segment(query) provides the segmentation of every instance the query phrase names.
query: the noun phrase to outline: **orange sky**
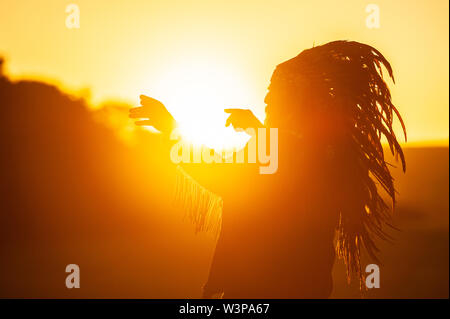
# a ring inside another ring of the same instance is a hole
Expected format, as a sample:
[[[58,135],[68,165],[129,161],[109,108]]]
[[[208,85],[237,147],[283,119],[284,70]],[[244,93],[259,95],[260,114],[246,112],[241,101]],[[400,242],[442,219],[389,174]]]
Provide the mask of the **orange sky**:
[[[7,71],[17,79],[24,76],[57,81],[70,89],[91,88],[93,103],[109,98],[120,98],[137,104],[139,94],[146,93],[163,101],[174,114],[189,119],[190,110],[220,119],[223,109],[230,106],[250,108],[262,119],[264,112],[263,100],[272,70],[277,64],[296,55],[303,49],[338,39],[356,40],[370,44],[379,49],[393,65],[397,84],[392,87],[394,101],[404,117],[412,144],[439,140],[448,143],[449,131],[449,9],[448,0],[416,1],[344,1],[320,0],[310,1],[258,0],[199,1],[77,0],[2,0],[2,7],[7,9],[0,11],[0,54],[8,58]],[[67,15],[65,8],[68,3],[76,3],[80,9],[80,29],[69,29],[64,25]],[[368,3],[376,3],[380,9],[380,29],[367,29],[365,22],[367,15],[365,8]],[[197,101],[198,91],[209,93]]]

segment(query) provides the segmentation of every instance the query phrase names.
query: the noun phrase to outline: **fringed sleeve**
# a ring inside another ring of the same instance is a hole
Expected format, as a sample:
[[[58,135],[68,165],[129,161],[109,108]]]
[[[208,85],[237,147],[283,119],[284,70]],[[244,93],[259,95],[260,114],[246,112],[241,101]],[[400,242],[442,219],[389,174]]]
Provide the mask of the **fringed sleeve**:
[[[185,211],[185,215],[194,223],[196,233],[200,231],[210,231],[217,236],[220,232],[223,201],[221,197],[213,193],[201,185],[184,171],[183,167],[177,166],[176,169],[176,178],[174,198],[175,204],[180,207]]]

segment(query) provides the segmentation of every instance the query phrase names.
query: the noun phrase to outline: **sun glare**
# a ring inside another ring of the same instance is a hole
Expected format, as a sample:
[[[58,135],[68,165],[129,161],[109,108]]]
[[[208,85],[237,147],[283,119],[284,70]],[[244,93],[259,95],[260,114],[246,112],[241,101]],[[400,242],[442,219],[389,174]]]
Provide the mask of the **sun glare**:
[[[155,97],[163,102],[176,119],[179,124],[182,137],[195,145],[204,145],[218,150],[244,146],[249,137],[244,133],[237,133],[230,127],[224,127],[227,115],[224,111],[225,108],[251,108],[249,94],[251,90],[249,83],[245,81],[245,77],[240,74],[237,67],[233,68],[223,62],[197,58],[179,61],[167,68],[165,73],[160,76],[158,84],[154,87]]]

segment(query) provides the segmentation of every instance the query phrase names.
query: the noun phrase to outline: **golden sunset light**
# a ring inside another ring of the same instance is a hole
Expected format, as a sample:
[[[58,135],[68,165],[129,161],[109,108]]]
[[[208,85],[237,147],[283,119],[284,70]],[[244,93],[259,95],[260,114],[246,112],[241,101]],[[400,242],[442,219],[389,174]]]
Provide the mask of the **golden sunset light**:
[[[250,98],[254,89],[249,81],[245,81],[245,76],[232,64],[220,59],[220,55],[204,57],[198,51],[198,56],[194,55],[183,58],[168,67],[167,71],[161,75],[160,79],[152,89],[152,94],[161,98],[168,109],[173,112],[174,118],[179,119],[180,132],[186,140],[195,144],[216,148],[226,148],[234,146],[243,146],[247,138],[241,134],[237,133],[230,127],[224,127],[227,114],[223,111],[224,107],[252,107]]]
[[[207,136],[197,133],[202,129],[209,131],[210,125],[220,126],[224,121],[223,109],[231,106],[251,109],[260,119],[264,119],[264,99],[272,72],[276,65],[296,55],[304,49],[336,39],[350,39],[370,43],[379,49],[392,62],[396,83],[392,87],[393,99],[400,111],[407,110],[404,118],[409,128],[409,142],[423,144],[448,141],[449,112],[448,95],[449,77],[448,52],[448,1],[377,1],[380,8],[380,29],[366,28],[366,2],[355,0],[342,2],[338,5],[330,0],[316,2],[304,1],[132,1],[80,0],[76,2],[80,9],[80,29],[69,29],[65,27],[67,1],[16,1],[8,0],[3,2],[8,9],[0,12],[0,20],[9,27],[0,29],[0,53],[9,58],[7,71],[15,78],[28,77],[56,81],[73,90],[90,88],[93,103],[98,104],[104,99],[119,98],[136,105],[140,94],[154,95],[167,104],[175,117],[183,115],[183,125],[189,138],[201,143],[233,143],[232,131],[212,132]],[[207,120],[193,121],[189,114],[195,111],[209,116]]]
[[[64,299],[74,299],[63,303],[73,309],[82,304],[117,309],[111,304],[143,305],[150,318],[233,318],[302,318],[304,306],[331,310],[334,317],[343,304],[350,307],[358,304],[340,299],[362,299],[363,312],[352,309],[347,313],[365,314],[387,300],[419,299],[401,308],[413,310],[424,299],[449,299],[449,0],[1,0],[0,27],[0,298],[19,309],[31,309],[18,304],[33,298],[33,305]]]

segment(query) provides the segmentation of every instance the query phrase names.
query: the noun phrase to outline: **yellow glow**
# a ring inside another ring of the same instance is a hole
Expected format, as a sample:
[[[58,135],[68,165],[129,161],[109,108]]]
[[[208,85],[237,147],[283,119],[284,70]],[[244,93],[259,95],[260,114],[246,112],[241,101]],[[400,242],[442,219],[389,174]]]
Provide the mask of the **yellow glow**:
[[[277,64],[295,56],[304,49],[338,39],[347,39],[368,43],[381,51],[393,66],[396,82],[392,87],[393,98],[404,118],[410,142],[427,142],[449,139],[449,0],[375,1],[380,9],[380,29],[368,29],[365,24],[367,13],[365,9],[370,2],[362,0],[336,1],[245,0],[237,1],[194,0],[111,1],[105,0],[77,0],[80,10],[80,29],[69,30],[65,26],[65,6],[71,2],[48,0],[35,1],[15,0],[2,0],[6,10],[0,10],[0,54],[8,57],[7,70],[16,78],[30,75],[56,79],[66,87],[77,89],[87,87],[91,89],[94,105],[104,100],[118,98],[138,104],[140,94],[146,94],[165,101],[180,121],[183,115],[184,133],[198,143],[219,143],[222,138],[211,133],[204,133],[200,128],[206,128],[209,114],[214,118],[210,123],[221,126],[224,120],[222,110],[229,106],[250,108],[261,120],[264,115],[264,98],[271,74]],[[198,118],[192,114],[200,111],[204,112]],[[187,112],[191,106],[195,111]]]
[[[205,145],[218,150],[238,146],[243,146],[249,137],[243,133],[237,133],[230,127],[226,128],[225,123],[228,115],[222,110],[232,107],[248,108],[248,105],[243,105],[252,90],[250,83],[244,81],[245,77],[239,70],[222,60],[204,56],[200,53],[177,60],[161,74],[156,85],[152,87],[152,93],[154,97],[162,101],[177,120],[181,134],[183,138],[197,145]]]

